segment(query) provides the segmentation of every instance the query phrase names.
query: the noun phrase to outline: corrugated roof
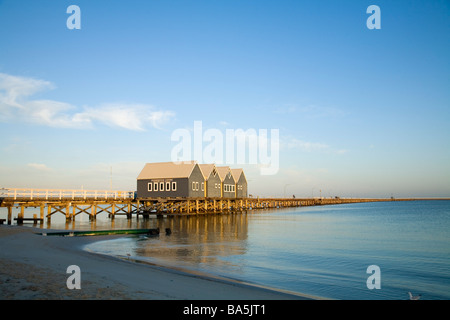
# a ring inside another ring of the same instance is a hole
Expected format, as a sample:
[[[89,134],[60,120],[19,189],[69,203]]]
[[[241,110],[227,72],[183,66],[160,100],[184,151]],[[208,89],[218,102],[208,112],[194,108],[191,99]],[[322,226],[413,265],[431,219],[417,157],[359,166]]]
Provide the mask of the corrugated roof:
[[[243,174],[243,170],[242,168],[239,168],[235,169],[231,169],[232,175],[234,176],[236,183],[240,178],[241,174]]]
[[[223,182],[227,174],[232,171],[231,170],[230,167],[226,166],[221,166],[223,167],[216,167],[216,171],[217,171],[222,182]]]
[[[205,179],[208,179],[211,174],[212,171],[214,170],[215,166],[214,164],[199,164],[199,166]]]
[[[197,163],[195,160],[190,162],[183,162],[177,163],[171,162],[151,163],[147,163],[142,170],[137,178],[138,180],[145,179],[152,179],[175,178],[186,178],[190,176],[194,168]]]

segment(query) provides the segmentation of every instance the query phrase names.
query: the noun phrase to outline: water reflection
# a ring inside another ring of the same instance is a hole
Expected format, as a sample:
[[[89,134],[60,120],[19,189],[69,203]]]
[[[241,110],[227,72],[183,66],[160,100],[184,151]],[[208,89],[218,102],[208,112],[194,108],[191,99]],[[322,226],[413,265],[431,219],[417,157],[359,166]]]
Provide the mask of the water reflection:
[[[146,258],[149,260],[159,263],[192,268],[197,268],[201,265],[206,265],[210,268],[218,267],[225,263],[220,257],[245,254],[247,249],[248,227],[248,219],[247,214],[230,215],[219,215],[188,217],[186,216],[167,219],[158,219],[157,226],[162,230],[169,227],[172,231],[172,234],[168,236],[161,235],[156,238],[141,238],[135,245],[133,255]]]

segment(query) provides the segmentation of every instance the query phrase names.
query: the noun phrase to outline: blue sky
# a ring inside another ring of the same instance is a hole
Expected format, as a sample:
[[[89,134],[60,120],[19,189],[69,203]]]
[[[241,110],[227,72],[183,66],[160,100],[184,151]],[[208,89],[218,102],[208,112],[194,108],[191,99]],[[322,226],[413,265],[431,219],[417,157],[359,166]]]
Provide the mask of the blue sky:
[[[216,1],[14,1],[2,0],[0,7],[0,187],[109,189],[112,174],[113,189],[134,190],[137,175],[146,162],[169,161],[174,142],[170,138],[173,131],[180,128],[192,129],[195,121],[202,121],[204,128],[227,129],[278,129],[280,134],[280,169],[275,176],[262,176],[256,166],[244,165],[250,185],[250,193],[266,196],[296,195],[300,197],[312,195],[354,197],[391,197],[450,196],[450,110],[450,3],[446,1],[281,1],[230,0]],[[81,30],[70,30],[66,27],[67,7],[74,4],[81,8]],[[381,8],[381,30],[368,30],[366,8],[373,3]]]

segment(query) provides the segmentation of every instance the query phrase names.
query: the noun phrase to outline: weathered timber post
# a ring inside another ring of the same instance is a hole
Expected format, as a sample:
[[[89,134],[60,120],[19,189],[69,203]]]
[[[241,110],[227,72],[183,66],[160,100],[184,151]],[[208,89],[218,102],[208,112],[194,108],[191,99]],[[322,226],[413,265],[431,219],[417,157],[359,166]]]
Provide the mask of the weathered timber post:
[[[7,221],[8,219],[8,225],[10,225],[12,220],[12,206],[8,206],[7,209],[8,207],[8,216]]]
[[[24,215],[24,209],[25,209],[24,205],[21,205],[20,213],[19,213],[17,221],[18,224],[22,224],[23,223]]]
[[[91,211],[90,220],[95,220],[96,218],[96,209],[97,209],[95,204],[94,204],[92,205],[91,206]]]
[[[47,209],[47,222],[50,223],[51,221],[51,206],[52,205],[48,204]]]
[[[44,219],[44,209],[45,207],[42,203],[40,206],[40,217],[42,223]]]
[[[140,204],[140,200],[137,200],[136,205],[136,218],[139,219]]]
[[[131,203],[128,203],[128,209],[127,218],[130,219],[132,218],[132,216]]]
[[[66,204],[66,216],[65,214],[66,218],[66,222],[70,221],[71,220],[70,211],[70,204]]]

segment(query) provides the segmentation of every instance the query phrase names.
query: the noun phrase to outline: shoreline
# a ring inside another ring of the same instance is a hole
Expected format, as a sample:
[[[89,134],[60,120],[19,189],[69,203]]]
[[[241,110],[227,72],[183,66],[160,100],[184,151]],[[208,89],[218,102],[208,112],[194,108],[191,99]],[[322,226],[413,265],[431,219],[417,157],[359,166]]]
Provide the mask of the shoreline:
[[[0,225],[0,300],[126,300],[130,299],[137,300],[314,300],[323,298],[275,289],[199,272],[192,272],[174,267],[161,266],[142,261],[101,254],[82,249],[87,245],[94,242],[123,237],[127,235],[84,237],[48,237],[36,234],[42,229],[32,227]],[[81,276],[81,289],[68,290],[66,282],[71,275],[66,271],[69,265],[79,265]]]

